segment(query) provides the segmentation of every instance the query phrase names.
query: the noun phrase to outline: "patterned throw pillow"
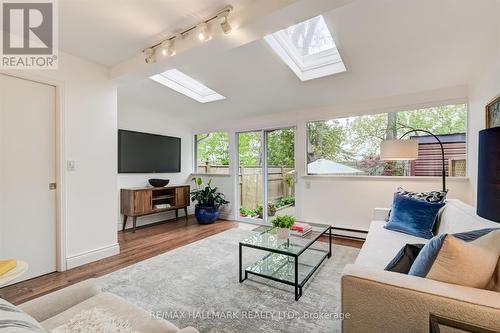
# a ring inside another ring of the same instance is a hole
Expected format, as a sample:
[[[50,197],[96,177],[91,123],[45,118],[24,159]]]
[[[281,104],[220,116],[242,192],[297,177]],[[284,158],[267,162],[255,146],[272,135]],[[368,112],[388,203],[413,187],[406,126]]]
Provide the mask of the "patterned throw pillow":
[[[452,234],[445,234],[437,236],[430,240],[419,253],[408,274],[454,284],[483,289],[498,290],[497,280],[500,251],[500,228],[487,228],[464,233]]]
[[[404,196],[421,200],[428,202],[441,203],[446,201],[447,191],[441,191],[419,192],[414,192],[408,191],[400,187],[397,189],[397,193]]]
[[[13,305],[6,301],[0,298],[0,333],[24,333],[35,332],[39,333],[45,331],[36,320],[35,320],[27,314],[23,312]]]

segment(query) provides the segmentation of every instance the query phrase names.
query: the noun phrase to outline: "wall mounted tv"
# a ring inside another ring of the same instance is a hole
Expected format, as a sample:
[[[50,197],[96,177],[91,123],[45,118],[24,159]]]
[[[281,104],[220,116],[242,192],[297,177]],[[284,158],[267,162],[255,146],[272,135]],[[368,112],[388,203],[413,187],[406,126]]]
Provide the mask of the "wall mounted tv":
[[[132,131],[124,130],[118,130],[118,173],[171,173],[180,172],[181,166],[181,138]]]

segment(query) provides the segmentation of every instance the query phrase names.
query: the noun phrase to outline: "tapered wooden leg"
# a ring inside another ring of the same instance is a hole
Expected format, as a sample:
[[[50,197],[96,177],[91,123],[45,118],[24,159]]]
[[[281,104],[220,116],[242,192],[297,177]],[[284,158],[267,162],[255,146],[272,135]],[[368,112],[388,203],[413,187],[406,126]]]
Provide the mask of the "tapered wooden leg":
[[[188,221],[188,216],[187,207],[184,207],[184,210],[186,221]]]
[[[136,224],[137,218],[135,215],[133,218],[133,233],[135,233],[136,229]]]
[[[125,215],[123,217],[123,224],[122,231],[125,231],[127,219],[128,217],[129,216]]]
[[[178,220],[178,209],[176,209],[175,212],[175,219]]]

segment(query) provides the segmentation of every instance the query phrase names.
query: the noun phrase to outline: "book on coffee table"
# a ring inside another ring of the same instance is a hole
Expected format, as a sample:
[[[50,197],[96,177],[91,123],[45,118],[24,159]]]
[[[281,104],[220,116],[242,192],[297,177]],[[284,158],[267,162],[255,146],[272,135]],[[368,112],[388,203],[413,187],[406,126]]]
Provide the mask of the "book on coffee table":
[[[297,236],[301,236],[302,237],[308,234],[312,231],[312,226],[306,223],[296,222],[291,228],[291,235]]]

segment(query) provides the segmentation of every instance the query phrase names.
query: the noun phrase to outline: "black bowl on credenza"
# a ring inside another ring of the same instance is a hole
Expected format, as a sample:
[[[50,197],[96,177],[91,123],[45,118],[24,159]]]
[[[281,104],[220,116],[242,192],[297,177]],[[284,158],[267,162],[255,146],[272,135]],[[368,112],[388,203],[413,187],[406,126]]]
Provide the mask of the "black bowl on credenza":
[[[164,187],[169,184],[170,179],[149,179],[148,181],[151,186],[156,187]]]

